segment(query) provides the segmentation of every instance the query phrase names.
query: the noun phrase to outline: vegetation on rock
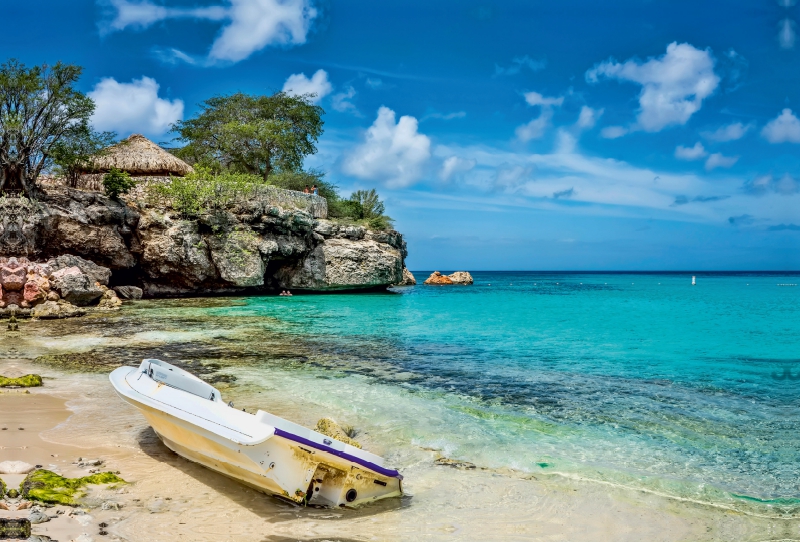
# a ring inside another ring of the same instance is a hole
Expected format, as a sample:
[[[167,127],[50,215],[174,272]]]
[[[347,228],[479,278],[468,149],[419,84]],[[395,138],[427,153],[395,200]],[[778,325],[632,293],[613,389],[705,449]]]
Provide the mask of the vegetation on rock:
[[[38,387],[43,385],[42,377],[39,375],[33,374],[29,374],[20,377],[12,378],[0,376],[0,388],[7,387]]]
[[[121,195],[126,194],[137,185],[131,178],[129,174],[116,168],[111,168],[111,170],[103,176],[103,185],[106,195],[113,199],[117,199]]]
[[[51,504],[76,505],[78,499],[85,495],[84,488],[89,485],[114,484],[126,483],[123,479],[111,472],[97,473],[89,476],[77,478],[67,478],[48,470],[40,469],[31,473],[26,477],[21,486],[21,493],[24,498]]]
[[[109,146],[115,143],[116,134],[112,132],[96,132],[86,123],[82,123],[73,130],[70,137],[63,138],[56,143],[51,152],[55,174],[64,178],[70,187],[77,187],[80,176],[90,163],[90,159],[104,154]]]

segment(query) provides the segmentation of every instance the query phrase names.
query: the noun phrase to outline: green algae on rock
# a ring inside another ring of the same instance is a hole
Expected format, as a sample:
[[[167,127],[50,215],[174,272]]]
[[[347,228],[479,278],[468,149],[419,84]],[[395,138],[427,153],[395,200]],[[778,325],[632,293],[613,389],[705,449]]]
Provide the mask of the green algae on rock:
[[[4,497],[7,488],[3,480],[0,477],[0,498]]]
[[[7,387],[38,387],[43,385],[42,377],[35,374],[29,374],[20,377],[12,378],[0,376],[0,388]]]
[[[48,470],[40,469],[29,474],[21,485],[21,493],[24,498],[51,504],[76,505],[76,500],[86,493],[82,490],[88,485],[93,485],[126,483],[123,479],[111,472],[97,473],[89,476],[77,478],[67,478]]]
[[[363,446],[348,435],[348,432],[352,434],[354,433],[351,427],[349,432],[332,419],[330,418],[323,418],[318,421],[315,429],[316,431],[332,438],[360,449]]]
[[[31,523],[29,519],[25,518],[0,518],[0,539],[26,540],[30,538],[31,534]]]

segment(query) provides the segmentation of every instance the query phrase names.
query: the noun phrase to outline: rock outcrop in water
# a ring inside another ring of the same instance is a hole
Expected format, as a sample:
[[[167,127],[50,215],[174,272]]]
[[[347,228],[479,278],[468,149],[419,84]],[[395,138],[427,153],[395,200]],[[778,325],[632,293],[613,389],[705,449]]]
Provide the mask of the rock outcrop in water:
[[[436,271],[431,274],[429,278],[425,280],[424,284],[429,285],[452,285],[454,284],[469,285],[473,284],[473,279],[470,273],[461,271],[448,275],[443,275],[440,271]]]
[[[0,197],[0,255],[22,256],[41,261],[49,259],[50,272],[43,274],[60,297],[49,301],[67,300],[76,305],[112,302],[106,297],[108,287],[116,288],[122,297],[198,295],[280,289],[319,291],[381,288],[402,282],[406,245],[401,235],[394,231],[371,231],[359,226],[337,224],[330,220],[314,218],[313,213],[299,208],[285,208],[256,197],[233,208],[206,214],[195,220],[185,220],[169,209],[155,208],[143,202],[114,201],[99,193],[59,188],[48,190],[41,201]],[[38,303],[48,302],[47,293],[42,282]]]

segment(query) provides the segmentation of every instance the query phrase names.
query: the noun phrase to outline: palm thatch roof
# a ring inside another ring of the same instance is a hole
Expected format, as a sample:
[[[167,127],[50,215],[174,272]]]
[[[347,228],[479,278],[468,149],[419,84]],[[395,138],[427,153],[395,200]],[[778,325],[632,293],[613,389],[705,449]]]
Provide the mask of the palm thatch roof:
[[[107,172],[113,167],[126,172],[133,176],[165,176],[170,174],[182,176],[194,171],[192,167],[145,137],[139,134],[133,134],[126,139],[105,149],[100,155],[91,159],[89,170],[94,173]]]

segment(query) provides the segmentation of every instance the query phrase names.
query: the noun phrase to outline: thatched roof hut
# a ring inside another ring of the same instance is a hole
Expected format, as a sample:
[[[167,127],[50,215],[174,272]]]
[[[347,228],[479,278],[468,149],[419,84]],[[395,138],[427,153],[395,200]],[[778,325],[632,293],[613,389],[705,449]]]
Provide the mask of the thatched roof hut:
[[[145,137],[139,134],[133,134],[126,139],[105,149],[103,153],[91,160],[90,173],[106,173],[113,167],[126,172],[133,176],[164,176],[173,175],[182,176],[193,171],[192,167]]]

